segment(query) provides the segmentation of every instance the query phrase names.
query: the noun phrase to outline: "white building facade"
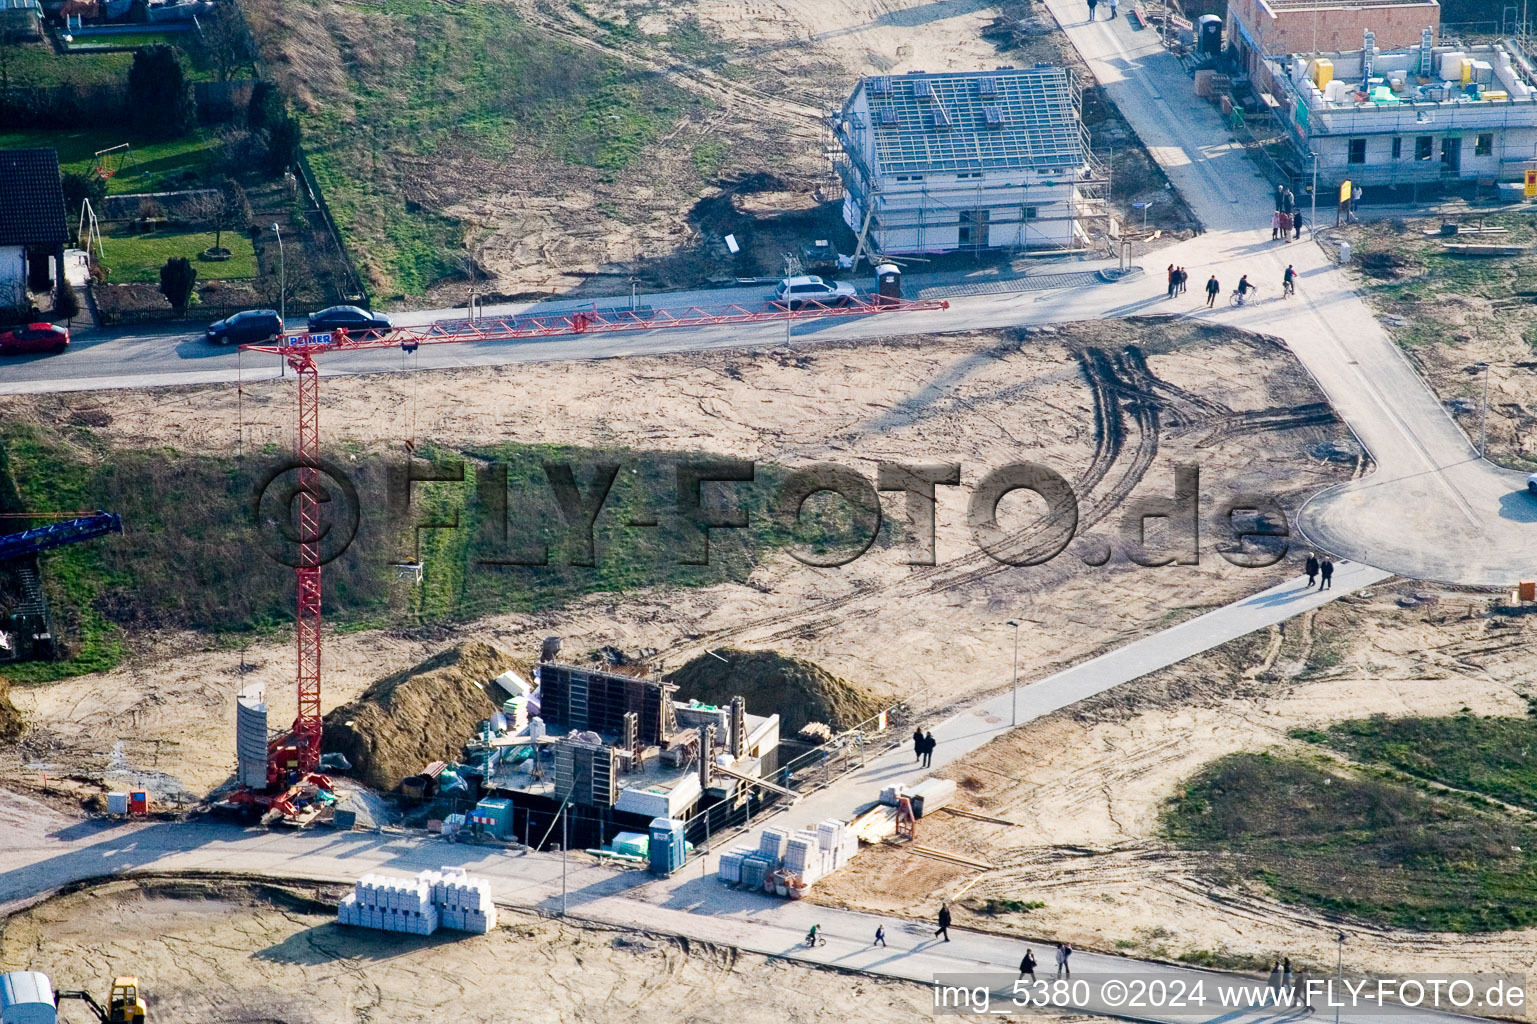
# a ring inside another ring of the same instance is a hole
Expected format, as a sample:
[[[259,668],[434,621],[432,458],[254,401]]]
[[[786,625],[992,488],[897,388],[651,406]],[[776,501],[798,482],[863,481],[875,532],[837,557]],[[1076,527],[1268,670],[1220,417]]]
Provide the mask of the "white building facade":
[[[991,72],[874,76],[861,79],[833,125],[840,149],[836,166],[844,185],[843,218],[869,252],[891,255],[989,249],[1074,248],[1089,240],[1081,222],[1104,214],[1103,181],[1092,158],[1081,116],[1081,94],[1067,69],[1042,66],[1023,70],[1003,68]]]

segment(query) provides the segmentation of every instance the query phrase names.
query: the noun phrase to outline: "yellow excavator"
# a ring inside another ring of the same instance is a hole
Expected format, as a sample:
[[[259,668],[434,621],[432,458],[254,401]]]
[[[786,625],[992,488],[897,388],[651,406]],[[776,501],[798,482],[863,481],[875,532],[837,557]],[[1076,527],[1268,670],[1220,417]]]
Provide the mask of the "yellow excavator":
[[[146,1024],[146,1005],[140,993],[139,978],[130,976],[115,977],[105,1009],[88,991],[56,991],[55,1000],[78,999],[88,1004],[102,1024]]]

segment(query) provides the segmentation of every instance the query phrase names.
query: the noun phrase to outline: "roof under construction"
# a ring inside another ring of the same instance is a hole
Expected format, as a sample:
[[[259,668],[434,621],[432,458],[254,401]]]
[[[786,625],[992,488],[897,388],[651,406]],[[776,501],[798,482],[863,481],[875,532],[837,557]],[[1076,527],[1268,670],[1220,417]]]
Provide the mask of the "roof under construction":
[[[842,114],[844,133],[856,140],[877,174],[954,170],[1022,169],[1047,171],[1076,169],[1084,164],[1086,156],[1077,100],[1070,73],[1066,68],[1041,66],[1022,70],[1005,68],[990,72],[873,76],[862,79]]]

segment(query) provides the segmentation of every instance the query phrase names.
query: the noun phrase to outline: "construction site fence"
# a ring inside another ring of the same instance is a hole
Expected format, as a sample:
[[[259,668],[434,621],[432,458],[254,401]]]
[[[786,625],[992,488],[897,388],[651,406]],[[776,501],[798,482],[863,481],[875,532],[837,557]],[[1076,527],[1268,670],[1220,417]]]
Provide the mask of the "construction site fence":
[[[904,741],[906,728],[913,722],[908,705],[898,702],[778,767],[770,780],[803,796],[823,789]],[[782,807],[786,798],[773,794],[759,796],[755,791],[742,805],[722,802],[691,818],[685,830],[686,838],[701,852],[728,841],[747,829],[760,810],[772,810]]]
[[[362,277],[359,273],[345,244],[335,219],[325,199],[323,191],[305,154],[301,151],[295,166],[299,177],[324,227],[337,251],[339,262],[346,272],[350,293],[342,297],[367,309],[372,309],[372,301]]]

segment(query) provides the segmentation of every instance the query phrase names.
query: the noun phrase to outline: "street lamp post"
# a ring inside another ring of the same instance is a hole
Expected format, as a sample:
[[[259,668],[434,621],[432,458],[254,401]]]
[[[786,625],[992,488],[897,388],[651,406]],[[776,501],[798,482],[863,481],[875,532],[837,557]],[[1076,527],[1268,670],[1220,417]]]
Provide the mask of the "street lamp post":
[[[1483,385],[1480,422],[1480,435],[1479,454],[1480,458],[1485,458],[1487,437],[1487,409],[1489,393],[1489,384],[1490,364],[1484,360],[1476,364],[1483,372]]]
[[[286,319],[286,256],[279,226],[275,221],[272,226],[277,238],[280,251],[280,319]]]
[[[1316,233],[1317,215],[1318,175],[1318,157],[1315,149],[1311,153],[1313,166],[1311,206],[1311,217],[1309,222],[1310,238],[1313,238]]]
[[[1011,697],[1011,725],[1017,725],[1018,668],[1019,633],[1020,623],[1014,620],[1009,620],[1008,625],[1014,627],[1013,677]]]

